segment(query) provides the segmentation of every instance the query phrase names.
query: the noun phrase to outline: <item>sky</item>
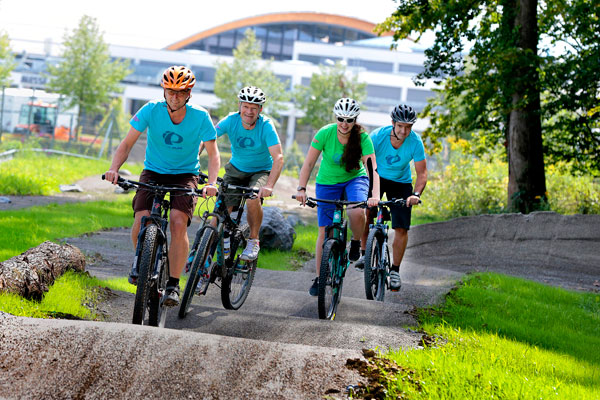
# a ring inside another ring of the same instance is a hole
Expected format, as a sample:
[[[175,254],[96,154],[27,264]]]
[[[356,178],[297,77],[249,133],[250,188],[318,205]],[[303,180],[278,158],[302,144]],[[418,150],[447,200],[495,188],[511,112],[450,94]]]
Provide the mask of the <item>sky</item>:
[[[50,38],[55,43],[61,42],[66,32],[70,34],[77,26],[82,16],[87,15],[95,18],[107,44],[159,49],[202,31],[233,21],[253,16],[279,12],[299,11],[307,11],[334,14],[358,18],[373,23],[383,22],[398,6],[393,0],[266,0],[245,1],[237,0],[188,0],[184,1],[172,0],[76,0],[0,0],[0,31],[5,31],[11,40],[29,40],[44,41]]]

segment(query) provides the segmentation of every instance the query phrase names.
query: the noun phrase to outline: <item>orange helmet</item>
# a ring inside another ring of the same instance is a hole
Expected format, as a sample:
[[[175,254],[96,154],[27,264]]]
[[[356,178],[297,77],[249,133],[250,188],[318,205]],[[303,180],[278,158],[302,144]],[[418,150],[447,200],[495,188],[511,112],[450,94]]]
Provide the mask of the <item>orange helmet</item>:
[[[171,66],[165,70],[161,82],[161,86],[166,89],[181,90],[191,89],[195,84],[196,80],[194,75],[191,70],[184,66]]]

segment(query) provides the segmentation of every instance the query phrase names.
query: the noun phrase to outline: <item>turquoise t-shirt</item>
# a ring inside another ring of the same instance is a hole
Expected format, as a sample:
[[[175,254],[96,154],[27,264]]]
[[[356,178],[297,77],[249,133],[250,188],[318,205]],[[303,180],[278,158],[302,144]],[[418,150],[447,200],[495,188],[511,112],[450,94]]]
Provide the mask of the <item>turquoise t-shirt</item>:
[[[367,176],[367,172],[361,160],[359,163],[359,168],[348,172],[342,164],[341,161],[345,146],[340,143],[337,136],[337,124],[334,123],[321,128],[314,137],[311,144],[312,147],[322,152],[322,159],[316,179],[316,183],[330,185],[347,182],[359,176]],[[367,133],[361,132],[361,139],[362,156],[368,155],[374,153],[372,142]]]
[[[239,113],[232,113],[216,124],[217,137],[220,137],[225,134],[227,134],[231,143],[232,156],[230,161],[233,166],[242,172],[252,173],[260,171],[270,171],[273,163],[273,159],[269,151],[269,147],[279,144],[280,141],[274,125],[270,118],[260,115],[253,129],[248,130],[243,127],[241,117]]]
[[[141,132],[147,129],[147,144],[144,165],[145,169],[164,174],[178,174],[189,173],[198,174],[200,165],[198,154],[201,141],[216,140],[216,132],[208,111],[199,106],[190,104],[186,105],[186,115],[181,123],[175,124],[171,121],[165,100],[148,102],[136,113],[130,121],[132,127]]]
[[[412,183],[410,163],[411,159],[417,162],[425,159],[424,145],[420,137],[412,130],[399,148],[395,149],[391,144],[390,137],[392,130],[392,126],[390,125],[375,129],[370,135],[374,146],[377,164],[377,171],[380,176],[386,179],[402,183]]]

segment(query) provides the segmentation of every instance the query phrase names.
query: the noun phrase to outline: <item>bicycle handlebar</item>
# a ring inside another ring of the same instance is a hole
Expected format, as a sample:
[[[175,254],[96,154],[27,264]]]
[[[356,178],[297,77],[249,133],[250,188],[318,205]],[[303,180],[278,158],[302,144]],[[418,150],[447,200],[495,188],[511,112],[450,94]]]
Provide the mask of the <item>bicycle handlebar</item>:
[[[328,203],[332,203],[338,205],[356,205],[352,208],[367,208],[367,201],[354,201],[338,200],[334,200],[320,199],[311,197],[307,197],[306,205],[312,208],[318,206],[318,202]],[[379,201],[377,206],[384,206],[394,205],[406,206],[406,199],[397,199],[393,198],[393,199],[386,201]],[[296,195],[292,195],[292,199],[296,199]],[[419,198],[419,204],[423,203]]]
[[[186,187],[174,187],[158,185],[125,179],[119,176],[116,184],[126,190],[140,187],[141,186],[153,191],[165,191],[163,192],[173,191],[188,192],[189,195],[202,196],[202,189],[194,189]],[[258,193],[260,189],[235,185],[231,185],[224,182],[222,178],[218,177],[216,182],[221,186],[236,190],[242,190],[242,196],[251,197]],[[205,183],[208,179],[208,175],[199,172],[199,176],[201,183]],[[102,180],[105,180],[105,174],[102,174]]]

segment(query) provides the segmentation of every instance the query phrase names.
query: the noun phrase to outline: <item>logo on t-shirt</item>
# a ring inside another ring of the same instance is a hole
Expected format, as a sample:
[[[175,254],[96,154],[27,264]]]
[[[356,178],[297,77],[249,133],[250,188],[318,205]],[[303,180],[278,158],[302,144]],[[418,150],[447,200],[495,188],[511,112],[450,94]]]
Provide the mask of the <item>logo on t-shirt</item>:
[[[400,156],[396,155],[389,155],[385,158],[388,165],[393,165],[393,164],[398,162],[401,160]]]
[[[237,143],[240,148],[251,148],[255,146],[255,144],[254,140],[250,137],[242,137],[237,139]]]
[[[178,144],[182,142],[184,138],[180,135],[174,132],[166,131],[163,135],[163,139],[165,140],[165,144],[170,145]]]

